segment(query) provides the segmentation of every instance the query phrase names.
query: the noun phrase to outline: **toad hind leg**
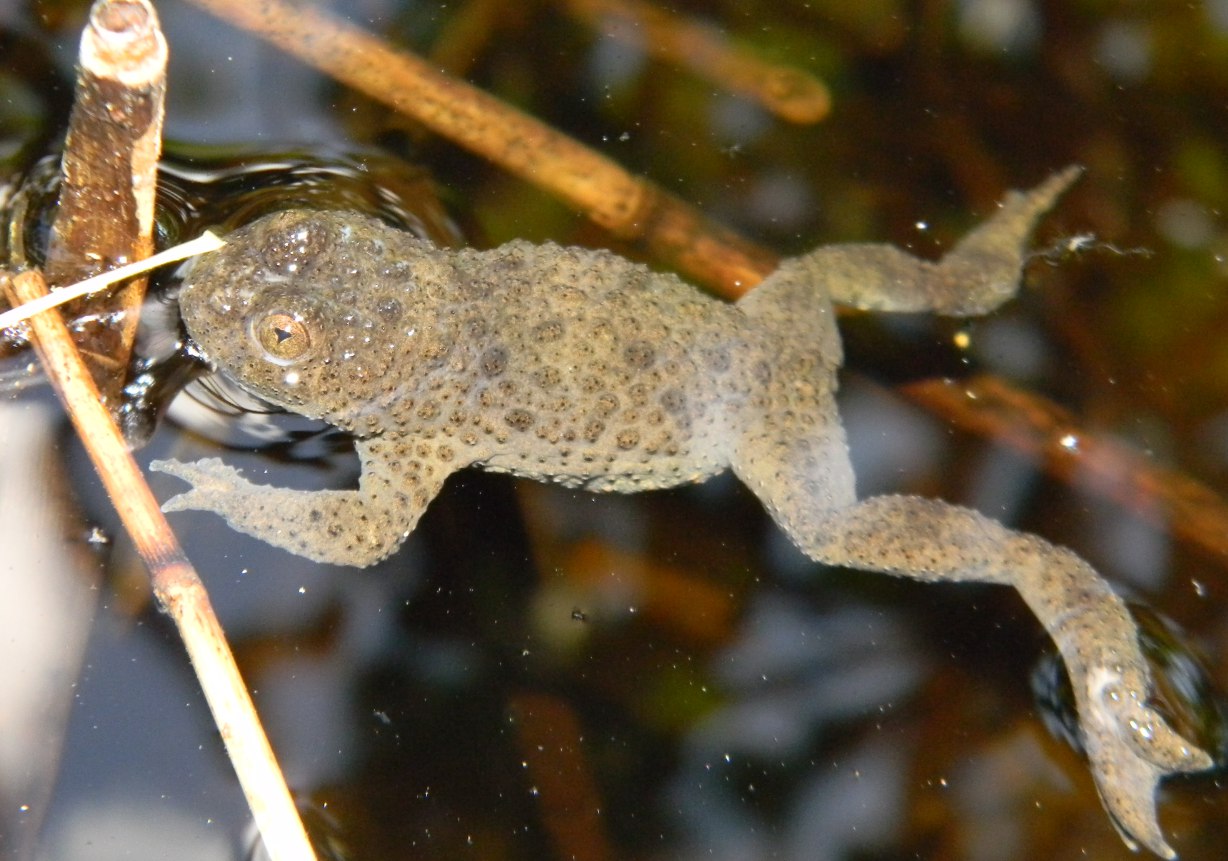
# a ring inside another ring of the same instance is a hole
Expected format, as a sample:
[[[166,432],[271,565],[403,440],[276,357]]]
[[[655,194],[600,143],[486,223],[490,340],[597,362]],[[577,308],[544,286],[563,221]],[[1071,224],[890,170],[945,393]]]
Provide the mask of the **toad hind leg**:
[[[1212,765],[1207,754],[1172,730],[1146,702],[1152,680],[1139,646],[1137,630],[1122,601],[1087,563],[1070,551],[1028,534],[1015,531],[973,511],[938,501],[906,496],[882,496],[854,501],[851,471],[842,438],[823,417],[833,415],[834,405],[798,397],[798,391],[822,391],[820,386],[804,386],[795,375],[783,408],[756,414],[746,422],[732,459],[735,472],[755,492],[790,538],[815,561],[932,581],[978,581],[1014,586],[1059,647],[1075,693],[1081,731],[1095,781],[1106,808],[1129,846],[1141,843],[1163,858],[1175,857],[1158,827],[1155,797],[1156,785],[1167,773],[1199,771]]]
[[[221,515],[231,527],[273,545],[318,562],[365,567],[390,555],[406,538],[452,468],[440,463],[412,461],[404,468],[394,443],[378,438],[356,442],[362,469],[358,490],[305,491],[254,484],[243,478],[238,471],[214,457],[190,463],[171,460],[153,461],[150,469],[177,476],[192,485],[192,489],[173,497],[163,505],[163,511],[202,510]]]
[[[1207,754],[1174,732],[1146,702],[1152,681],[1126,606],[1099,575],[1074,553],[960,507],[915,497],[883,496],[856,502],[851,469],[834,400],[838,345],[826,296],[864,308],[970,314],[989,309],[1015,292],[1031,226],[1078,173],[1068,169],[1027,193],[1010,195],[996,215],[974,231],[938,264],[922,262],[886,245],[825,248],[788,262],[737,305],[773,335],[775,361],[767,384],[736,416],[738,431],[731,462],[736,473],[755,492],[790,538],[815,561],[935,581],[980,581],[1015,586],[1058,646],[1075,692],[1081,730],[1095,781],[1106,808],[1129,846],[1141,843],[1163,858],[1175,857],[1158,827],[1155,805],[1156,785],[1165,774],[1203,770],[1212,764]],[[828,345],[825,364],[814,353],[814,343]]]
[[[785,263],[804,273],[801,280],[825,290],[834,302],[866,310],[905,312],[927,311],[952,316],[970,316],[986,313],[1013,297],[1018,290],[1020,270],[1026,259],[1026,242],[1038,220],[1082,173],[1079,167],[1067,167],[1026,192],[1010,192],[991,216],[964,236],[940,261],[921,260],[894,246],[882,244],[839,244],[823,246]]]
[[[973,511],[933,500],[902,496],[880,496],[822,516],[807,535],[793,535],[810,557],[828,563],[936,581],[974,580],[1014,586],[1053,638],[1064,660],[1076,698],[1082,736],[1099,793],[1125,841],[1134,849],[1136,840],[1163,858],[1176,857],[1160,831],[1156,816],[1156,786],[1166,774],[1203,770],[1212,764],[1207,754],[1172,730],[1147,702],[1152,680],[1138,643],[1137,629],[1121,599],[1091,567],[1072,552],[1025,533],[1013,531]]]

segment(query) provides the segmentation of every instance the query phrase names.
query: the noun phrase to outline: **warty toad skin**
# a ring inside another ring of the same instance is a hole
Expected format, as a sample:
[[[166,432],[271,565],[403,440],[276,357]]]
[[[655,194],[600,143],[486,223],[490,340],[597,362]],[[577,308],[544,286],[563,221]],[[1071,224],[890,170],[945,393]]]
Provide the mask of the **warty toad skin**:
[[[929,311],[960,316],[986,313],[1015,294],[1031,227],[1078,174],[1068,169],[1026,193],[1010,194],[995,214],[938,263],[922,262],[889,245],[830,245],[786,262],[735,305],[708,298],[672,275],[656,273],[608,252],[514,242],[489,251],[446,250],[354,213],[287,211],[266,217],[232,233],[225,249],[197,260],[179,299],[188,333],[213,363],[256,394],[293,412],[324,420],[353,434],[362,469],[358,490],[312,492],[255,485],[217,459],[152,465],[193,485],[163,507],[217,512],[234,528],[316,561],[365,567],[401,545],[451,472],[471,466],[600,491],[628,492],[698,481],[730,467],[750,487],[797,546],[815,561],[929,580],[993,582],[1016,587],[1059,646],[1075,692],[1084,741],[1101,798],[1126,842],[1174,858],[1156,820],[1155,789],[1164,774],[1209,768],[1208,754],[1176,734],[1147,703],[1151,682],[1132,619],[1107,583],[1077,555],[964,508],[908,495],[858,499],[834,392],[842,355],[832,303],[883,311]]]

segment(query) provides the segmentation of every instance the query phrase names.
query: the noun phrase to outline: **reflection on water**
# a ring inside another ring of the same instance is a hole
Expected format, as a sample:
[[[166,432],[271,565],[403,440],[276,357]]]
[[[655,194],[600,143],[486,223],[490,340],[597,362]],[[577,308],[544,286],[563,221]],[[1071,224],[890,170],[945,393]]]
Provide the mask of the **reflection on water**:
[[[683,737],[683,755],[667,796],[677,805],[685,831],[677,853],[683,857],[737,858],[770,856],[836,858],[889,846],[908,801],[907,760],[915,754],[916,737],[891,714],[912,695],[926,673],[922,652],[911,642],[907,624],[881,608],[852,602],[829,612],[814,612],[794,596],[766,592],[752,600],[734,643],[714,656],[714,681],[721,686],[723,702]],[[832,742],[851,731],[868,715],[877,715],[880,730],[852,741]]]

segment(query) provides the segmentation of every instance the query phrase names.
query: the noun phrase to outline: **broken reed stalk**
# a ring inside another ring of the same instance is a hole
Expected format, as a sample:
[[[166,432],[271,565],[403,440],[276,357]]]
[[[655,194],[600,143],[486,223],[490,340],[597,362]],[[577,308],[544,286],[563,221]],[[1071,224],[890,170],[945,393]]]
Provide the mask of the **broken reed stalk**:
[[[521,757],[528,769],[528,776],[535,788],[543,825],[555,847],[554,857],[582,861],[607,861],[616,857],[611,848],[602,811],[605,806],[584,752],[586,748],[583,728],[574,710],[565,702],[550,694],[520,692],[511,697],[509,711]]]
[[[117,323],[85,329],[84,340],[91,361],[87,367],[59,313],[47,310],[28,319],[36,350],[140,555],[150,569],[154,594],[176,623],[271,858],[291,861],[315,856],[204,588],[170,529],[106,406],[117,405],[138,322],[146,281],[140,277],[112,295],[78,304],[73,313],[119,318]],[[61,168],[61,189],[45,265],[52,279],[62,284],[149,256],[152,251],[157,170],[164,110],[167,45],[149,0],[98,0],[93,6],[80,45],[78,75]],[[32,271],[3,279],[4,290],[14,307],[48,295],[43,273]]]
[[[174,621],[187,650],[270,857],[276,861],[302,861],[315,857],[288,789],[202,583],[180,547],[111,416],[104,405],[60,315],[54,310],[37,314],[29,319],[33,342],[46,373],[64,405],[106,489],[138,551],[149,568],[156,598]],[[15,276],[0,274],[0,284],[13,306],[36,300],[47,293],[45,280],[37,270]]]
[[[962,430],[1002,442],[1040,464],[1048,473],[1064,483],[1091,491],[1222,560],[1228,560],[1228,503],[1210,488],[1179,472],[1163,468],[1125,444],[1105,436],[1080,429],[1072,415],[1046,399],[1016,389],[989,375],[980,375],[964,380],[926,380],[904,386],[901,392],[927,410],[941,414]]]
[[[796,124],[812,124],[824,119],[830,111],[831,99],[828,90],[818,79],[798,68],[770,63],[750,51],[733,44],[714,27],[639,0],[561,0],[562,5],[572,14],[595,28],[610,25],[609,35],[639,47],[645,52],[667,63],[683,67],[724,89],[748,97],[783,119]]]
[[[15,325],[43,311],[104,290],[121,281],[141,275],[161,266],[221,248],[226,243],[210,231],[205,231],[201,236],[187,242],[176,245],[150,257],[108,271],[74,284],[45,293],[38,299],[16,306],[0,314],[0,329]]]
[[[382,102],[556,196],[620,238],[640,241],[660,260],[726,296],[743,292],[775,269],[776,256],[710,220],[682,200],[625,170],[620,165],[483,91],[441,73],[415,54],[391,49],[382,39],[310,6],[274,0],[192,0],[227,21],[248,30],[346,84]]]
[[[148,256],[153,250],[154,202],[164,109],[167,46],[149,0],[100,0],[93,5],[80,45],[77,80],[61,168],[61,187],[44,269],[49,282],[59,285],[78,281],[108,268]],[[80,336],[94,380],[109,405],[117,402],[136,332],[146,281],[141,277],[104,299],[84,302],[74,308],[74,317],[116,318],[112,323],[87,327]]]

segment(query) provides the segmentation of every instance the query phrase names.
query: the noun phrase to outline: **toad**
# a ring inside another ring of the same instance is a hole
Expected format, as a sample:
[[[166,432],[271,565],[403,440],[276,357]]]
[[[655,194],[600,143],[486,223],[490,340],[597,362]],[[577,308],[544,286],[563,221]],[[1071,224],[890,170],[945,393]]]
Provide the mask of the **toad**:
[[[1083,740],[1101,798],[1126,842],[1174,858],[1157,824],[1155,791],[1162,776],[1210,767],[1209,755],[1174,731],[1148,703],[1151,680],[1132,617],[1104,579],[1074,553],[963,507],[903,494],[858,499],[835,395],[843,355],[832,306],[964,316],[986,313],[1015,295],[1032,227],[1078,174],[1067,169],[1025,193],[1015,193],[938,262],[921,261],[890,245],[829,245],[789,260],[735,304],[709,298],[680,280],[604,251],[514,242],[486,251],[442,249],[368,217],[342,212],[284,211],[234,231],[222,251],[198,259],[183,283],[179,302],[189,335],[215,365],[259,396],[287,410],[330,423],[353,436],[362,467],[358,489],[303,491],[253,484],[218,459],[151,464],[191,484],[163,509],[214,511],[238,530],[318,562],[367,567],[400,546],[451,472],[470,466],[597,491],[630,492],[696,482],[729,468],[757,495],[781,529],[813,561],[934,581],[980,581],[1017,588],[1060,649],[1075,693]]]

